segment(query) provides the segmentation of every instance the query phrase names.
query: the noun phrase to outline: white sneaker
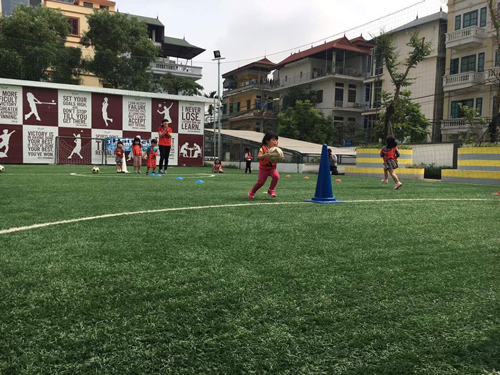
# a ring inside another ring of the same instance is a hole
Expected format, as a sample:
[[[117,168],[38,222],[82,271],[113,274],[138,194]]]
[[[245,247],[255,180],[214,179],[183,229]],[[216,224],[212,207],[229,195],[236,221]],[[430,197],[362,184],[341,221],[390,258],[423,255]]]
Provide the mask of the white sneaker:
[[[403,184],[400,182],[399,182],[395,185],[394,190],[395,190],[399,189]]]
[[[388,184],[388,180],[384,179],[380,181],[383,182],[381,183],[387,185]]]

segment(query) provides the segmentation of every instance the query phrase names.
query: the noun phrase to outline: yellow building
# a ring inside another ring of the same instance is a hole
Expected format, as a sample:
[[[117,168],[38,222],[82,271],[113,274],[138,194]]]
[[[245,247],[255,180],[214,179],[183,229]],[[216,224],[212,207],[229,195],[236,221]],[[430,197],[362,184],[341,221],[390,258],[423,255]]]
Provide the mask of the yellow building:
[[[492,26],[488,6],[486,0],[449,0],[448,5],[449,22],[446,37],[446,70],[443,79],[444,101],[444,113],[441,130],[443,141],[456,140],[461,133],[470,130],[470,125],[464,120],[459,107],[460,103],[474,108],[489,121],[493,112],[493,104],[496,93],[498,82],[495,76],[499,74],[500,61],[494,39],[494,30]]]
[[[88,25],[86,16],[90,14],[96,9],[106,9],[111,12],[115,12],[116,4],[114,1],[104,0],[49,0],[44,0],[43,3],[45,7],[53,9],[60,9],[65,17],[67,17],[70,25],[70,34],[67,39],[66,45],[69,47],[75,47],[82,48],[82,57],[87,58],[93,57],[94,53],[93,48],[84,48],[79,44],[82,36],[85,31],[88,31]],[[87,86],[102,87],[102,85],[97,77],[88,73],[81,74],[81,84]]]
[[[275,64],[265,58],[258,61],[251,63],[222,75],[224,79],[224,95],[222,124],[223,128],[246,130],[254,130],[262,132],[273,129],[277,126],[277,117],[276,113],[273,109],[275,95],[271,91],[272,88],[268,78],[269,73],[275,69]]]

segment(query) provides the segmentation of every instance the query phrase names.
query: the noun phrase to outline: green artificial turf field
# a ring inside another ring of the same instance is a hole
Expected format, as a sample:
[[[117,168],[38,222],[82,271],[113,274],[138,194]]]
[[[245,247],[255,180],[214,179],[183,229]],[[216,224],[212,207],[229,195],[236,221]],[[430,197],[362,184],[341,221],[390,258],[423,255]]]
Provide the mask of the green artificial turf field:
[[[343,182],[333,182],[335,197],[345,204],[323,205],[301,203],[314,195],[317,176],[293,174],[288,178],[282,173],[275,201],[261,190],[251,202],[246,194],[258,177],[235,170],[211,178],[208,168],[172,168],[161,178],[138,175],[115,175],[113,167],[102,167],[100,175],[91,175],[89,166],[8,166],[0,178],[0,374],[437,374],[500,374],[500,199],[497,187],[422,181],[403,181],[404,186],[396,192],[376,179],[339,176]],[[29,226],[66,220],[71,222],[34,228]],[[77,219],[122,213],[89,220]],[[6,232],[21,226],[23,230]]]

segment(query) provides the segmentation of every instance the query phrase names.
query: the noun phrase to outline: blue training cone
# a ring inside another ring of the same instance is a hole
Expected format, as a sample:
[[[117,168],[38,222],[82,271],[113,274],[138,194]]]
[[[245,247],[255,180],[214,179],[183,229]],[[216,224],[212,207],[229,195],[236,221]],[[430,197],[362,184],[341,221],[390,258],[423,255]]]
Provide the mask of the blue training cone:
[[[177,180],[183,180],[183,177],[180,177],[180,176],[175,179]]]
[[[199,184],[203,184],[204,182],[204,181],[200,179],[201,180],[197,180],[196,183]]]
[[[328,157],[328,148],[325,143],[322,148],[321,158],[319,171],[315,195],[311,200],[305,200],[305,202],[318,203],[324,204],[337,203],[343,203],[342,201],[338,201],[334,198],[333,193],[330,173],[330,169]]]

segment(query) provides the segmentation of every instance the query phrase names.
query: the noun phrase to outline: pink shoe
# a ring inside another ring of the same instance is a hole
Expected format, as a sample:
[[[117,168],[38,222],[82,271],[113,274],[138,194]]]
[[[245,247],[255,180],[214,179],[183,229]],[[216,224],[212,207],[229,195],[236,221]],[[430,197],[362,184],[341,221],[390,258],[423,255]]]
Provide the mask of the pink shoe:
[[[254,193],[252,193],[251,189],[248,194],[248,198],[250,199],[254,199]]]
[[[388,184],[388,180],[384,179],[380,182],[383,182],[381,183],[387,185]]]
[[[272,197],[275,198],[277,197],[275,192],[276,191],[272,190],[269,189],[267,193]]]
[[[395,190],[399,189],[403,184],[400,182],[399,182],[395,185],[394,190]]]

